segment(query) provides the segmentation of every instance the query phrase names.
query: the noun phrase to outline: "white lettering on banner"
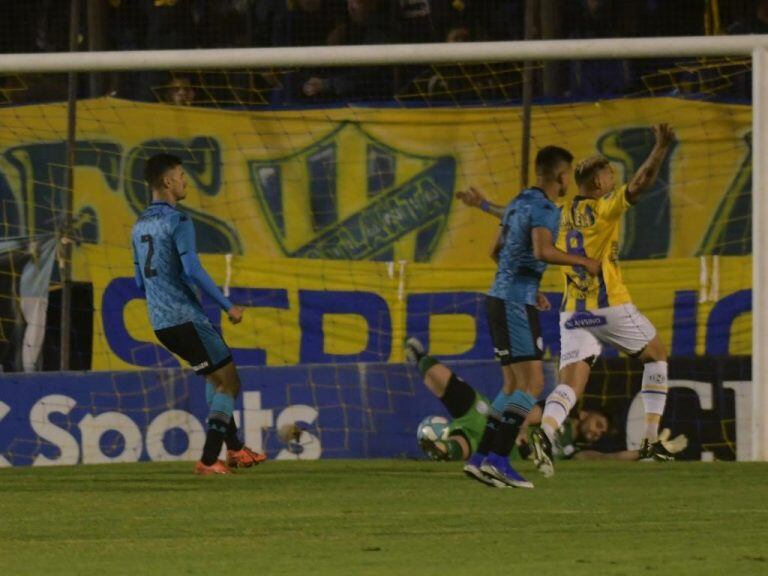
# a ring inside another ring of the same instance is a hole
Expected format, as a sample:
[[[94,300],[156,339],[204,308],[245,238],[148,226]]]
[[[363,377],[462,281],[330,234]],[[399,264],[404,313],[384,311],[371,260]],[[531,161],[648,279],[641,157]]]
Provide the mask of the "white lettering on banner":
[[[158,415],[148,426],[146,434],[146,445],[149,458],[154,461],[184,461],[195,460],[199,458],[205,441],[205,433],[203,427],[197,418],[189,412],[182,410],[169,410]],[[165,433],[173,429],[178,429],[184,432],[188,438],[188,445],[186,450],[178,455],[168,452],[163,441]]]
[[[140,425],[126,414],[114,411],[97,415],[87,414],[76,425],[72,423],[71,428],[79,427],[81,442],[67,428],[56,425],[49,417],[53,414],[68,415],[77,405],[76,399],[63,395],[54,394],[43,397],[34,404],[29,414],[29,424],[39,438],[38,444],[49,444],[59,454],[51,458],[39,452],[32,461],[33,466],[86,464],[140,461],[145,444],[150,461],[190,461],[198,459],[205,441],[205,428],[194,415],[186,411],[174,409],[160,413],[148,425],[144,439]],[[261,409],[261,392],[244,392],[243,397],[244,411],[233,411],[233,418],[243,433],[244,442],[257,452],[264,452],[263,430],[273,427],[274,417],[272,409]],[[281,450],[276,459],[319,459],[322,452],[320,439],[305,430],[298,441],[303,450],[297,455],[288,450]],[[278,425],[296,422],[314,423],[319,413],[316,408],[306,405],[293,405],[285,408],[278,416]],[[173,454],[167,450],[164,440],[166,433],[175,428],[187,435],[188,445],[183,453]],[[101,444],[102,437],[107,431],[122,435],[123,447],[119,454],[105,454]],[[12,408],[0,401],[0,422],[10,413]],[[0,467],[11,467],[12,463],[0,454]]]
[[[243,432],[243,440],[251,449],[257,452],[264,452],[263,437],[262,431],[273,426],[273,411],[270,409],[261,409],[261,392],[257,391],[243,393],[243,400],[244,412],[243,417],[244,425],[242,426]]]
[[[300,435],[298,442],[302,449],[301,453],[295,453],[287,449],[282,449],[275,458],[277,460],[316,460],[320,458],[322,451],[320,440],[315,436],[305,430]],[[288,425],[298,422],[305,422],[309,424],[313,423],[318,415],[317,409],[311,406],[305,405],[293,405],[284,409],[277,418],[276,429],[279,430],[284,425]]]
[[[750,461],[752,458],[752,438],[753,432],[752,427],[753,423],[752,420],[753,389],[751,381],[727,381],[723,382],[723,389],[731,389],[734,391],[736,432],[736,457],[737,461]]]
[[[49,442],[59,449],[60,455],[55,458],[49,458],[42,454],[38,454],[32,463],[33,466],[57,465],[70,465],[78,463],[80,456],[80,449],[76,438],[66,430],[50,422],[49,415],[55,413],[66,415],[77,405],[75,400],[67,396],[54,394],[43,397],[30,410],[30,424],[35,433],[44,441]]]
[[[642,401],[642,394],[638,393],[634,398],[630,406],[628,413],[626,427],[626,441],[628,450],[634,450],[639,449],[644,436],[645,426],[644,409]],[[709,382],[703,382],[688,380],[670,380],[668,385],[669,389],[674,388],[687,388],[693,390],[698,396],[701,409],[706,410],[711,410],[713,406],[713,385]],[[702,450],[701,455],[701,460],[712,460],[714,456],[712,452]]]
[[[10,412],[10,407],[4,403],[0,401],[0,421],[2,421],[6,415]],[[7,459],[0,455],[0,467],[10,467],[11,463]]]
[[[95,463],[130,462],[135,462],[140,459],[143,446],[143,441],[141,431],[134,421],[124,414],[116,412],[105,412],[97,416],[87,415],[80,421],[79,425],[81,433],[82,451],[82,462],[86,464]],[[123,449],[119,454],[111,456],[104,453],[100,444],[102,436],[109,431],[117,432],[123,437],[124,443]]]

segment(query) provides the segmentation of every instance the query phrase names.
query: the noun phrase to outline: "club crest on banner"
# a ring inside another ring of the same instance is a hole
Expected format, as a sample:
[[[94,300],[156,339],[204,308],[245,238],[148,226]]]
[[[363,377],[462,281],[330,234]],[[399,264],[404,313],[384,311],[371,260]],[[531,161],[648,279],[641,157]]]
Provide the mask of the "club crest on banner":
[[[291,154],[269,159],[249,161],[249,171],[256,198],[283,253],[291,257],[352,260],[385,260],[406,259],[423,262],[430,261],[444,230],[452,200],[457,163],[452,156],[424,156],[397,149],[376,139],[355,123],[344,122],[329,134],[312,144]]]

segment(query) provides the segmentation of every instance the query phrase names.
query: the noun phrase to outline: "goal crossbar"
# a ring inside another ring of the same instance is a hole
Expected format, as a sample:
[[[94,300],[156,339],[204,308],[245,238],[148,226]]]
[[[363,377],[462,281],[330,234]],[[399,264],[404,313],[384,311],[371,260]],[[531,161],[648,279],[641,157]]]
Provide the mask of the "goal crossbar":
[[[250,48],[90,52],[33,54],[4,54],[0,60],[0,73],[64,72],[99,72],[129,70],[206,69],[217,68],[296,67],[366,65],[399,65],[403,64],[543,60],[570,59],[623,59],[627,58],[749,56],[758,48],[768,49],[768,35],[746,36],[641,38],[618,39],[558,40],[462,43],[410,44],[268,48]]]

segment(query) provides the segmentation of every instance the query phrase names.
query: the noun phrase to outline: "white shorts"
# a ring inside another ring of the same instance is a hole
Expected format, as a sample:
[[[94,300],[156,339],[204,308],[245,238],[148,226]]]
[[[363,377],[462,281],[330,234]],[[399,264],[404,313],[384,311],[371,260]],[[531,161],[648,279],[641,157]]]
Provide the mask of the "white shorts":
[[[560,336],[561,342],[560,369],[570,364],[590,358],[599,356],[602,350],[602,344],[610,345],[630,355],[638,355],[656,335],[656,330],[652,323],[631,303],[584,312],[560,312]]]

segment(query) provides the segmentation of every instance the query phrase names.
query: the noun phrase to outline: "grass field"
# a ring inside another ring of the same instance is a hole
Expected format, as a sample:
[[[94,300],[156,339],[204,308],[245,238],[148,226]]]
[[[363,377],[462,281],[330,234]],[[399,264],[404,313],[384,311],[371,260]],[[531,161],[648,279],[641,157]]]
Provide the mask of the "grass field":
[[[665,465],[633,463],[564,463],[553,480],[543,480],[526,463],[522,469],[537,483],[534,490],[486,488],[461,476],[458,464],[405,461],[320,461],[316,462],[271,462],[232,477],[194,477],[189,463],[159,463],[0,470],[0,574],[210,574],[214,573],[339,575],[356,574],[481,575],[724,574],[768,574],[768,464],[676,463]]]

